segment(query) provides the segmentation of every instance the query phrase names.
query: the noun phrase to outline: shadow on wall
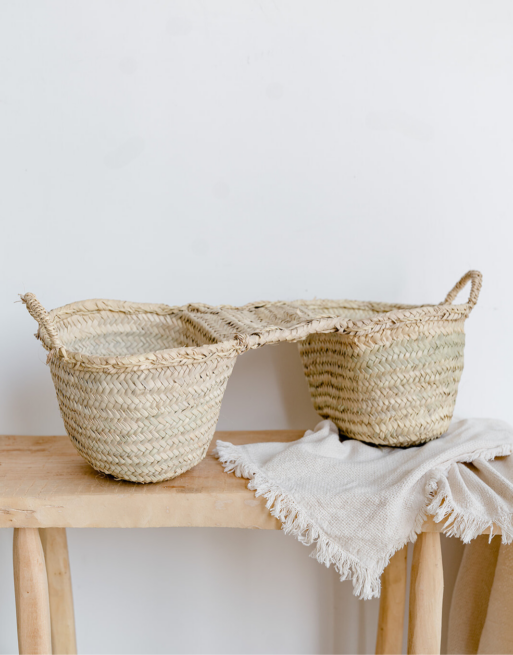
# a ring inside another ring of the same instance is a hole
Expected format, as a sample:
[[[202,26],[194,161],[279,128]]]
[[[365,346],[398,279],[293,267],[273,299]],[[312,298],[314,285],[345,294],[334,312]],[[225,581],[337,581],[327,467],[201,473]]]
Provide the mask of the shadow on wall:
[[[270,429],[312,429],[321,419],[313,408],[297,345],[292,343],[281,343],[245,353],[238,358],[224,397],[218,426],[219,430]]]
[[[5,399],[5,412],[2,418],[4,429],[3,433],[29,435],[62,435],[66,434],[59,410],[58,403],[49,367],[45,365],[46,354],[41,345],[35,341],[25,351],[20,353],[16,366],[11,368],[12,376],[9,380],[5,380],[2,391]]]

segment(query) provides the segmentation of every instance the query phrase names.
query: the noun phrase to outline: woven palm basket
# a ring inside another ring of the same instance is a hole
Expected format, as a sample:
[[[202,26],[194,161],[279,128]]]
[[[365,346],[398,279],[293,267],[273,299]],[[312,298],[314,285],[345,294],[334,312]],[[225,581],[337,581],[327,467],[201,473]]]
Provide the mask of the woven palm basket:
[[[327,302],[309,303],[309,311],[319,316],[339,313],[352,318],[337,332],[312,334],[298,344],[314,407],[322,417],[332,419],[343,435],[363,441],[386,446],[418,445],[441,436],[448,428],[452,418],[464,362],[464,323],[478,299],[482,280],[480,272],[470,270],[455,286],[440,305],[413,306],[378,303]],[[457,294],[470,280],[472,284],[468,302],[460,305],[451,305]]]
[[[482,275],[472,270],[459,281],[442,304],[418,306],[342,301],[261,302],[239,307],[192,304],[183,307],[104,300],[78,302],[47,312],[31,292],[21,298],[39,325],[37,336],[49,352],[48,360],[66,430],[78,451],[95,469],[134,482],[156,482],[172,478],[195,466],[205,455],[215,430],[224,391],[238,355],[248,350],[283,341],[297,341],[315,408],[321,416],[332,419],[346,436],[378,444],[403,446],[420,443],[438,437],[446,430],[451,419],[463,365],[464,322],[477,301]],[[470,280],[472,285],[468,303],[451,305],[458,292]]]

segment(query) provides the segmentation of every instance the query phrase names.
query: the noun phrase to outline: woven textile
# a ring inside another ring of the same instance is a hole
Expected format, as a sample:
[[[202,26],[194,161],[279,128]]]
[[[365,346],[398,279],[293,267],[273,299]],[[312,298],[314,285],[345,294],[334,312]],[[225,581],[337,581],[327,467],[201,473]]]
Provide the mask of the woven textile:
[[[509,654],[513,653],[513,623],[511,619],[513,612],[513,544],[501,544],[496,537],[490,545],[486,537],[480,537],[465,547],[452,599],[449,622],[448,643],[448,653],[467,655],[481,654],[486,655]]]
[[[267,443],[236,446],[218,440],[216,453],[227,472],[250,480],[248,487],[267,499],[267,508],[283,523],[282,528],[306,545],[316,544],[312,556],[327,565],[334,564],[342,579],[353,579],[354,594],[364,599],[380,596],[380,576],[392,555],[410,541],[415,541],[428,515],[434,515],[436,522],[447,519],[442,532],[468,542],[494,524],[502,529],[502,543],[513,542],[513,457],[508,457],[513,451],[513,429],[504,422],[484,419],[454,421],[445,435],[424,445],[403,449],[369,445],[350,439],[340,440],[336,426],[327,419],[294,443]]]

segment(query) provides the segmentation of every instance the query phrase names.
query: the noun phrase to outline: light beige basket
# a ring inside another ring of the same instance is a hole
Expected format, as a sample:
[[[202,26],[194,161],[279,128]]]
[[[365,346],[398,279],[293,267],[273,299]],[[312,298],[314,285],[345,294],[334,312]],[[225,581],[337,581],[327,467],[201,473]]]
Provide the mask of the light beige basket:
[[[197,464],[205,455],[215,429],[225,388],[237,356],[247,350],[282,341],[298,341],[315,408],[321,416],[332,419],[344,434],[361,440],[388,445],[417,444],[438,437],[446,430],[451,419],[463,365],[464,322],[477,301],[482,275],[472,270],[459,281],[442,304],[418,306],[342,301],[261,302],[239,307],[193,304],[182,307],[103,300],[79,301],[48,313],[30,292],[21,298],[39,325],[38,336],[47,350],[49,363],[65,427],[76,448],[94,468],[126,480],[141,482],[157,482],[175,477]],[[471,279],[472,285],[469,301],[462,305],[451,305],[458,292]]]
[[[367,442],[391,446],[417,445],[439,437],[448,429],[453,413],[464,362],[464,323],[478,299],[482,278],[478,271],[470,271],[455,285],[441,305],[427,306],[386,305],[379,303],[317,303],[315,313],[343,312],[354,319],[345,323],[344,328],[336,332],[311,335],[298,344],[315,409],[322,417],[331,419],[344,435]],[[452,306],[452,301],[469,280],[472,284],[468,303]]]

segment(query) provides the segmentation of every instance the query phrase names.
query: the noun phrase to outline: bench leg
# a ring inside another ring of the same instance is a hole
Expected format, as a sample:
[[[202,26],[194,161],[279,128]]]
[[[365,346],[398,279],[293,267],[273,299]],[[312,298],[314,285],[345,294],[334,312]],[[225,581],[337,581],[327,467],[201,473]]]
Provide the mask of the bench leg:
[[[14,528],[13,551],[14,577],[19,651],[21,655],[31,654],[46,655],[52,652],[51,642],[50,611],[47,578],[44,555],[38,529],[34,528]]]
[[[66,528],[47,528],[39,530],[44,551],[48,581],[49,598],[51,619],[51,634],[53,655],[77,655],[72,589],[66,532]]]
[[[408,638],[408,654],[415,655],[431,655],[440,653],[441,641],[442,610],[443,596],[443,575],[440,533],[421,533],[414,545],[411,575]]]
[[[407,545],[404,548],[394,554],[382,576],[377,638],[376,645],[376,655],[397,655],[402,652],[403,630],[407,580]]]

